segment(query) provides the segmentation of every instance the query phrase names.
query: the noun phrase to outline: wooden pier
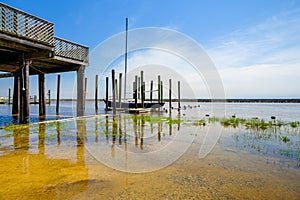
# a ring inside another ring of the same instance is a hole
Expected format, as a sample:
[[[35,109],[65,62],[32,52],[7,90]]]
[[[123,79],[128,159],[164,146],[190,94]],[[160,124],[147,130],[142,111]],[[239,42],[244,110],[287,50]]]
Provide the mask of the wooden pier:
[[[54,24],[7,5],[0,2],[0,71],[5,72],[0,74],[0,78],[14,77],[14,82],[12,115],[20,115],[20,123],[29,123],[29,75],[38,75],[39,93],[39,116],[45,116],[46,112],[45,74],[54,73],[59,73],[73,71],[77,71],[77,115],[80,116],[84,115],[85,101],[85,68],[88,64],[89,51],[88,47],[65,40],[54,36]]]

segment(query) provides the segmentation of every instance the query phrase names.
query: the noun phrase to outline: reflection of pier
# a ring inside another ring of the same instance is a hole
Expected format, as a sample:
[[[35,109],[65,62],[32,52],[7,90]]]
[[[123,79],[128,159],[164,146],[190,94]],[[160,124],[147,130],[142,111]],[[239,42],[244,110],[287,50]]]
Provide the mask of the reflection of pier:
[[[144,114],[137,115],[133,115],[119,114],[110,116],[106,115],[104,125],[105,123],[105,138],[106,144],[111,144],[112,150],[112,155],[116,144],[125,149],[126,151],[130,149],[133,150],[133,148],[148,151],[144,147],[150,144],[149,142],[154,143],[150,145],[155,145],[163,140],[161,135],[168,140],[172,135],[174,131],[180,131],[180,114],[177,119],[172,119],[171,117],[167,117],[158,115],[142,115]],[[93,122],[89,128],[89,132],[95,132],[95,142],[98,143],[99,141],[99,124],[102,120],[97,117],[95,118],[89,118],[90,121],[95,120],[94,127],[92,126]],[[118,138],[118,144],[116,142]],[[147,141],[145,144],[145,138]],[[169,121],[165,120],[169,119]]]
[[[46,113],[45,74],[52,73],[57,73],[71,71],[77,71],[77,115],[84,115],[84,74],[85,68],[88,64],[88,47],[83,46],[54,36],[54,24],[14,8],[4,4],[0,3],[0,65],[0,71],[7,72],[0,74],[0,78],[10,77],[14,77],[13,105],[12,112],[13,115],[20,115],[19,121],[26,124],[29,120],[29,75],[38,75],[39,95],[39,115],[43,117]]]
[[[84,139],[86,133],[84,120],[77,123],[78,129],[74,130],[74,136],[71,141],[73,149],[68,147],[69,140],[65,140],[61,134],[64,131],[60,122],[53,122],[53,124],[45,123],[26,125],[15,125],[11,131],[13,141],[12,144],[7,144],[8,147],[14,147],[0,157],[0,166],[2,173],[0,184],[5,185],[5,189],[0,191],[2,199],[19,199],[21,194],[22,199],[31,199],[35,197],[42,199],[68,199],[75,196],[88,189],[89,182],[88,175],[88,168],[85,161],[85,143]],[[52,134],[54,138],[49,138]]]

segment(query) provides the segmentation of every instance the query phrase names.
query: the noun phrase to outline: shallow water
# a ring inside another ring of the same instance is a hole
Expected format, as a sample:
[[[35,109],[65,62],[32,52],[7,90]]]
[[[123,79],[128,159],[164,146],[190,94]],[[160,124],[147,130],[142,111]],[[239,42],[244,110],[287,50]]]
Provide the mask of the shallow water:
[[[210,123],[204,115],[211,112],[211,105],[207,104],[183,110],[179,116],[177,111],[173,111],[171,116],[166,113],[155,113],[137,116],[122,113],[115,116],[101,114],[84,118],[72,119],[64,119],[42,123],[33,123],[29,126],[18,126],[0,130],[0,199],[155,199],[300,199],[300,193],[300,135],[299,127],[293,129],[288,125],[280,127],[274,127],[264,130],[246,129],[242,124],[235,128],[231,126],[223,126],[218,122]],[[193,124],[198,115],[206,122],[205,126]],[[235,111],[237,116],[244,114],[252,117],[251,113],[239,113],[243,108],[239,105]],[[268,118],[272,115],[271,110],[266,109],[262,118]],[[291,116],[285,114],[278,118],[288,121]],[[280,139],[284,136],[288,137],[291,141],[285,142]],[[204,153],[208,151],[207,157],[200,158],[200,152]],[[295,114],[292,121],[298,121],[298,114]],[[235,105],[229,105],[233,110]]]

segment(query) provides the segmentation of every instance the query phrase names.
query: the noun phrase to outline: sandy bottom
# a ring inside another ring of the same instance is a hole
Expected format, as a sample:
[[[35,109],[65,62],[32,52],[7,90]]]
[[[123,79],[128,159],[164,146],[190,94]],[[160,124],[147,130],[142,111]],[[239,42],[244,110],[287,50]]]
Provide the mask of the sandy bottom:
[[[262,156],[231,148],[226,148],[217,144],[212,152],[204,159],[198,159],[198,144],[193,144],[189,150],[178,160],[173,164],[158,171],[136,174],[120,172],[105,166],[94,159],[83,146],[77,146],[75,160],[65,159],[59,159],[48,156],[42,151],[38,153],[31,153],[25,149],[11,151],[0,157],[0,199],[300,199],[300,168],[281,166],[279,159],[267,160]]]

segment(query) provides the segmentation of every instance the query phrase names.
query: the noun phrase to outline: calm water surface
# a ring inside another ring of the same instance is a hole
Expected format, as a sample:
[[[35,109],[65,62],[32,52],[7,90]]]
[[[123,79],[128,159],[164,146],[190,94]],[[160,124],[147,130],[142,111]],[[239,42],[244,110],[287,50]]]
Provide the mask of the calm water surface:
[[[37,114],[38,106],[32,105],[30,110],[32,115],[30,126],[11,126],[3,129],[4,125],[11,124],[14,119],[8,115],[11,107],[4,105],[0,105],[0,117],[2,129],[0,129],[0,199],[161,199],[300,199],[300,127],[290,127],[289,122],[300,121],[300,104],[218,104],[188,103],[184,104],[186,108],[179,113],[173,109],[171,116],[166,112],[141,115],[133,115],[122,113],[112,116],[109,112],[106,116],[101,106],[96,117],[93,105],[90,101],[87,106],[87,113],[92,116],[84,118],[70,119],[74,114],[73,104],[69,102],[61,103],[60,116],[55,115],[55,104],[47,107],[47,120],[60,119],[40,124]],[[265,129],[247,128],[243,123],[237,126],[225,125],[218,121],[212,122],[208,118],[214,116],[221,117],[234,115],[237,117],[250,119],[256,117],[269,121],[271,116],[274,116],[285,124],[281,126],[271,126]],[[209,145],[213,145],[206,157],[200,158],[200,151],[210,150]],[[196,122],[201,119],[205,125]]]

